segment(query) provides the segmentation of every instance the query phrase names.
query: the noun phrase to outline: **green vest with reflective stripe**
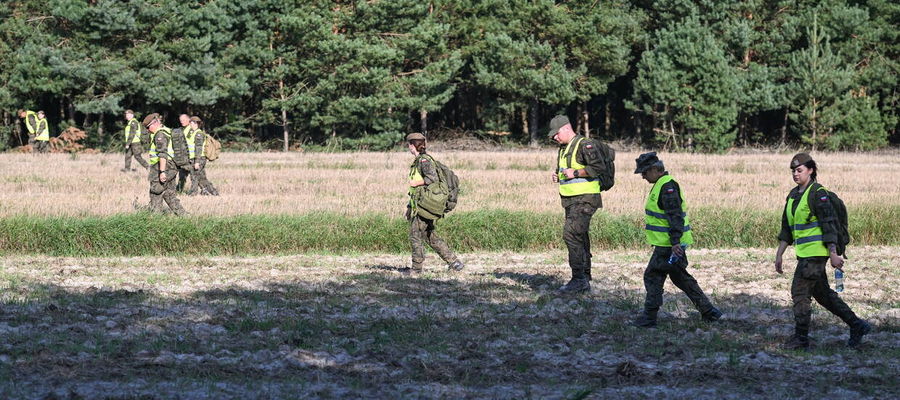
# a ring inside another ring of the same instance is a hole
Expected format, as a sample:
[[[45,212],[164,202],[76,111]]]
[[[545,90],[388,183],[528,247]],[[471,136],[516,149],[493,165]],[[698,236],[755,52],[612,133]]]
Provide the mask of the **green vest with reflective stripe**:
[[[415,187],[411,185],[413,182],[423,180],[424,178],[419,171],[418,162],[419,157],[417,156],[414,160],[410,168],[409,179],[410,187],[409,185],[410,205],[414,210],[416,209],[415,198],[415,194],[416,190],[422,186]]]
[[[669,236],[670,225],[666,218],[665,211],[659,207],[658,202],[660,192],[663,185],[675,179],[670,175],[662,175],[654,185],[647,199],[645,206],[645,235],[647,240],[651,245],[668,247],[672,246]],[[683,190],[679,192],[681,198],[684,223],[684,231],[680,239],[681,244],[693,244],[691,228],[688,216],[686,215],[687,205],[684,199]]]
[[[577,177],[572,179],[568,179],[562,170],[570,168],[577,170],[585,168],[585,166],[577,162],[577,154],[580,148],[580,144],[586,138],[582,137],[578,137],[568,143],[567,147],[559,149],[558,159],[559,192],[561,196],[574,196],[588,194],[598,194],[601,192],[599,178],[594,177],[590,178]]]
[[[189,127],[185,127],[185,136],[187,144],[190,159],[195,159],[195,138],[197,133],[202,131],[199,129],[194,130]]]
[[[797,258],[802,258],[820,256],[828,256],[829,252],[822,241],[823,232],[816,217],[810,210],[808,198],[812,183],[808,186],[799,201],[796,210],[792,212],[794,199],[789,197],[785,210],[788,224],[791,230],[794,241],[795,250]],[[819,190],[825,190],[825,188],[820,186]]]
[[[126,122],[124,134],[125,134],[126,144],[140,143],[140,128],[138,123],[137,132],[132,133],[132,122],[137,122],[136,118],[132,118]],[[133,134],[134,135],[130,143],[128,141],[128,137]]]
[[[39,127],[37,125],[39,120],[36,113],[32,111],[26,111],[25,124],[27,129],[30,134],[34,135]],[[32,116],[35,123],[35,125],[30,124],[31,118]]]
[[[167,139],[167,146],[166,153],[168,157],[165,157],[172,162],[174,151],[172,140],[172,133],[170,129],[165,127],[161,127],[157,133],[162,132],[164,133]],[[159,161],[159,154],[156,147],[155,132],[151,141],[149,153],[150,158],[148,163],[151,165],[156,165]]]
[[[37,119],[37,127],[35,140],[40,141],[49,141],[50,138],[49,135],[48,123],[45,117],[41,119]]]

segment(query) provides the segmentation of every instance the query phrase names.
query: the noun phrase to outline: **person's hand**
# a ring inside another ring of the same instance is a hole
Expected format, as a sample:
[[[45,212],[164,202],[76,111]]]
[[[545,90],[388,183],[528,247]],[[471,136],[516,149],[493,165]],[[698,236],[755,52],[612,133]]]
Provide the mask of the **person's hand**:
[[[559,181],[559,174],[557,173],[553,173],[553,175],[552,179],[553,183],[558,183]]]
[[[407,207],[404,214],[404,218],[407,220],[409,220],[411,216],[411,207]]]
[[[200,164],[195,162],[193,165],[194,169],[195,170],[199,170],[200,166]]]
[[[568,180],[569,179],[574,179],[575,177],[575,170],[570,168],[564,170],[564,173]]]
[[[832,253],[830,256],[831,264],[833,267],[839,270],[843,271],[844,261],[844,259],[836,254]]]
[[[165,173],[164,172],[160,172],[159,175],[159,179],[160,183],[164,183],[167,181],[167,177]]]
[[[781,256],[776,256],[774,263],[775,269],[775,271],[779,274],[783,274],[783,268],[782,270],[783,265],[783,261]]]
[[[674,245],[676,246],[672,246],[672,251],[674,255],[680,258],[684,258],[685,254],[685,249],[680,245]]]

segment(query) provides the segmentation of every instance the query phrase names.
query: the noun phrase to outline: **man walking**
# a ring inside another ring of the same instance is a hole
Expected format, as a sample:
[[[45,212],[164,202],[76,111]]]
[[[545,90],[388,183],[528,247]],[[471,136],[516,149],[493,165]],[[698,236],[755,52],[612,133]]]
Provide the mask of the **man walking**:
[[[207,161],[204,151],[206,135],[202,128],[202,120],[197,116],[191,116],[188,133],[185,135],[192,167],[191,172],[191,187],[187,195],[194,195],[198,194],[205,195],[219,195],[217,190],[206,176],[206,172],[205,168]]]
[[[141,131],[140,124],[134,116],[134,112],[130,109],[125,111],[126,126],[124,130],[125,142],[125,165],[121,172],[134,171],[131,167],[131,161],[133,157],[144,169],[149,169],[149,165],[142,157],[143,149],[141,143]]]
[[[186,136],[188,135],[190,129],[190,117],[186,114],[179,115],[179,121],[182,127],[174,130],[171,136],[173,145],[174,153],[173,157],[178,173],[178,182],[176,188],[176,192],[183,193],[185,184],[188,176],[192,174],[192,164]]]
[[[636,173],[653,185],[645,204],[645,235],[648,243],[655,247],[644,274],[644,282],[647,293],[643,312],[631,324],[640,327],[656,327],[658,310],[662,305],[665,280],[668,276],[675,285],[685,293],[700,312],[704,321],[712,322],[721,318],[722,313],[712,305],[695,280],[686,270],[688,263],[686,247],[694,242],[681,188],[671,175],[665,170],[663,162],[658,158],[655,151],[638,156]]]
[[[562,205],[565,210],[565,222],[563,230],[563,237],[568,250],[568,260],[572,273],[571,280],[557,291],[562,294],[576,294],[590,291],[591,269],[591,259],[589,230],[592,216],[598,208],[602,207],[600,173],[604,166],[600,150],[595,142],[574,132],[568,118],[562,114],[553,118],[550,123],[549,137],[560,145],[557,162],[557,169],[553,176],[553,181],[559,183],[559,192]]]
[[[160,114],[153,113],[144,118],[143,123],[153,135],[149,152],[150,157],[148,178],[150,186],[150,202],[149,207],[151,211],[163,212],[163,200],[168,205],[171,211],[177,215],[187,215],[176,195],[175,186],[175,179],[177,175],[177,170],[172,155],[174,151],[172,141],[172,133],[170,129],[162,125]]]
[[[18,116],[23,119],[28,133],[28,144],[31,148],[33,153],[35,150],[35,140],[36,134],[38,127],[38,118],[37,113],[29,110],[18,109]]]

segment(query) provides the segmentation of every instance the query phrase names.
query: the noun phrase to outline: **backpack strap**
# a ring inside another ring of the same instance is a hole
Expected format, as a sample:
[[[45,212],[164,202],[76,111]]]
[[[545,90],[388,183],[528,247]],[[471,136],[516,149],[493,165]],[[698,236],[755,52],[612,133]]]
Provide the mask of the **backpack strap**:
[[[572,162],[572,158],[578,147],[585,138],[583,137],[579,137],[576,141],[576,142],[572,144],[570,151],[566,154],[566,164],[567,168],[571,168]]]

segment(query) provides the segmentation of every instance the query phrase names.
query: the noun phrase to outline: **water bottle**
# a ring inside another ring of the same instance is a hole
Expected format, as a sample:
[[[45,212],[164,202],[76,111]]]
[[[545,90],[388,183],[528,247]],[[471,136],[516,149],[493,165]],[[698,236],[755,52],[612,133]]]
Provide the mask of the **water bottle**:
[[[678,262],[680,258],[673,251],[668,260],[668,264],[672,265]],[[681,247],[684,251],[688,246],[687,244],[680,244]]]
[[[835,291],[838,292],[842,292],[844,289],[844,275],[841,269],[835,269],[834,273],[835,281]]]

